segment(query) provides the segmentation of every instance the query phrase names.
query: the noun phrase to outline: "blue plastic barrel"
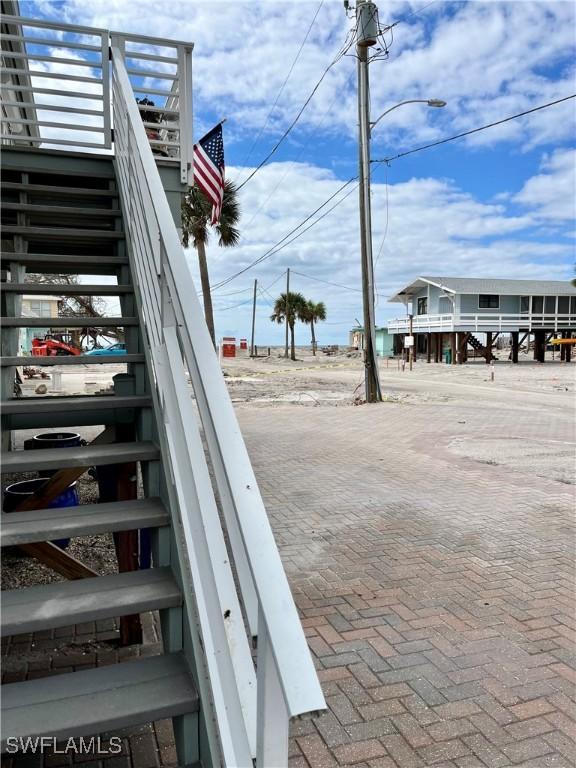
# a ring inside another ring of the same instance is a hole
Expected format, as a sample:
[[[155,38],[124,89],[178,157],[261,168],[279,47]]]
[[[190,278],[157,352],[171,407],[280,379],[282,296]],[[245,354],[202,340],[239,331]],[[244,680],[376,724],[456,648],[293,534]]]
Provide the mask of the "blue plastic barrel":
[[[3,501],[3,511],[7,513],[14,511],[18,505],[27,498],[31,496],[43,486],[49,478],[43,477],[30,480],[22,481],[12,484],[5,489]],[[79,506],[79,499],[76,487],[76,481],[54,499],[48,503],[47,508],[59,508]],[[70,541],[69,537],[64,539],[56,540],[52,542],[61,548],[66,549]]]

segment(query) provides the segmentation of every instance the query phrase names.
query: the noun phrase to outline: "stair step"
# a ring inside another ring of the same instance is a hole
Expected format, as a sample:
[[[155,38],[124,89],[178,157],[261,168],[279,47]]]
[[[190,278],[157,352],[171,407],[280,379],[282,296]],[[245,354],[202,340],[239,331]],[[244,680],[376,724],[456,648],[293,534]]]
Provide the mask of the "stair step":
[[[43,470],[57,470],[62,468],[99,466],[141,461],[152,461],[159,458],[159,451],[157,446],[149,441],[91,445],[66,448],[50,448],[37,450],[2,452],[1,456],[2,472],[5,473],[38,471]]]
[[[97,229],[78,229],[66,227],[19,226],[20,225],[5,224],[2,229],[4,235],[19,235],[26,238],[37,237],[46,240],[81,239],[90,239],[111,240],[116,241],[125,239],[125,233],[121,231]]]
[[[0,367],[37,367],[69,365],[119,364],[136,363],[141,363],[145,362],[145,356],[142,354],[128,354],[124,355],[100,355],[56,356],[8,356],[0,358]]]
[[[5,265],[13,262],[27,266],[33,271],[48,273],[57,273],[62,272],[92,274],[112,274],[119,268],[129,263],[127,256],[114,256],[66,254],[28,253],[17,252],[19,253],[3,252],[0,256]]]
[[[59,738],[97,734],[197,711],[199,707],[198,696],[184,658],[181,654],[169,654],[108,666],[2,686],[3,747],[7,736],[47,735]]]
[[[112,395],[105,395],[69,396],[61,397],[28,397],[5,400],[0,403],[2,415],[6,416],[18,414],[34,414],[57,413],[63,410],[70,412],[82,412],[86,410],[103,409],[136,408],[147,407],[151,406],[151,397],[144,395]]]
[[[139,321],[137,317],[58,317],[54,318],[38,317],[24,317],[4,317],[0,318],[0,322],[3,327],[24,327],[35,328],[39,327],[43,328],[48,327],[53,328],[86,327],[121,327],[138,325]]]
[[[111,181],[115,181],[115,175],[112,162],[106,163],[109,167],[105,170],[78,170],[69,167],[52,164],[48,167],[44,168],[38,165],[25,166],[20,164],[11,164],[10,159],[9,151],[4,153],[3,162],[3,170],[11,172],[35,174],[45,176],[53,176],[76,177],[106,179]],[[68,156],[72,157],[72,153],[67,153]]]
[[[0,402],[3,429],[48,429],[70,427],[77,427],[96,424],[109,425],[115,424],[120,412],[125,421],[134,419],[137,409],[152,406],[151,398],[146,396],[122,396],[111,394],[101,395],[67,396],[22,397]]]
[[[36,213],[77,216],[76,215],[99,217],[121,217],[122,213],[119,209],[109,208],[96,208],[39,204],[27,204],[2,202],[1,206],[2,210],[15,210],[22,213]]]
[[[101,284],[77,284],[29,283],[6,282],[1,284],[3,293],[10,293],[34,295],[52,295],[56,293],[59,296],[71,296],[78,295],[83,296],[92,295],[99,296],[110,295],[114,296],[124,294],[133,293],[134,289],[133,285]]]
[[[76,507],[43,509],[1,514],[0,543],[1,547],[40,542],[56,539],[119,531],[161,527],[169,525],[169,515],[159,498],[149,498],[139,500],[83,505]]]
[[[95,578],[73,580],[3,592],[0,631],[1,637],[46,630],[110,618],[179,606],[182,602],[181,594],[169,568],[151,568],[146,570],[106,575]]]
[[[6,190],[13,190],[32,194],[39,193],[49,193],[50,195],[107,197],[118,198],[118,192],[113,190],[83,188],[77,187],[65,187],[48,185],[1,181],[2,188]]]

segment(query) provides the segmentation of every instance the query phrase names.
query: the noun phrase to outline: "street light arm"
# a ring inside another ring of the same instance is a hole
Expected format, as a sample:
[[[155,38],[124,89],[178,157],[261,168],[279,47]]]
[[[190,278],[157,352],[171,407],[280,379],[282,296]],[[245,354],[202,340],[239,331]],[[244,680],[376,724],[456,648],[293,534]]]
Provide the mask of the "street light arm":
[[[369,123],[371,132],[381,119],[396,109],[404,105],[414,103],[424,103],[432,107],[444,107],[447,103],[438,99],[412,99],[403,101],[395,105],[384,112],[373,122]]]

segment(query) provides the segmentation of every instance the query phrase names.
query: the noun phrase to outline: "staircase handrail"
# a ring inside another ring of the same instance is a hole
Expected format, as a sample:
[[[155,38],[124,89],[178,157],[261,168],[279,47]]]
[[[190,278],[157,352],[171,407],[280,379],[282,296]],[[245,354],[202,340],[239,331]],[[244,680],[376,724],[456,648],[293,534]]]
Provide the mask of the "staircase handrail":
[[[131,246],[136,285],[149,344],[148,352],[164,414],[167,462],[177,488],[186,552],[202,631],[207,637],[206,653],[214,709],[225,766],[244,765],[247,749],[259,768],[287,765],[289,718],[326,707],[321,689],[245,445],[205,322],[187,262],[132,92],[121,49],[112,40],[113,102],[119,184]],[[202,528],[211,554],[225,552],[223,533],[209,489],[207,467],[199,466],[202,443],[197,430],[185,372],[189,372],[221,500],[225,524],[240,585],[240,598],[251,633],[258,635],[257,659],[256,712],[253,708],[250,673],[245,669],[248,634],[239,640],[240,615],[230,617],[229,605],[235,602],[228,591],[232,572],[229,562],[199,561],[202,556],[191,530]],[[197,508],[184,496],[186,488],[196,496]],[[227,639],[228,658],[222,660],[223,640]],[[229,616],[211,610],[211,600]],[[246,730],[244,736],[237,722],[239,713]],[[236,621],[231,635],[230,618]]]

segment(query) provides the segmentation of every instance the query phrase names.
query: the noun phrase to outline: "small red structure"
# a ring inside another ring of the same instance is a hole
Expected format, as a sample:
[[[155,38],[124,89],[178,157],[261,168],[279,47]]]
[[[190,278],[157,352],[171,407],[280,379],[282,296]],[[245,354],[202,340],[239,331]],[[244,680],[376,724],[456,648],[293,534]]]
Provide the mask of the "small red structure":
[[[222,357],[236,357],[236,337],[223,337],[222,342]]]
[[[247,350],[248,346],[247,345],[247,339],[240,339],[240,350]]]

